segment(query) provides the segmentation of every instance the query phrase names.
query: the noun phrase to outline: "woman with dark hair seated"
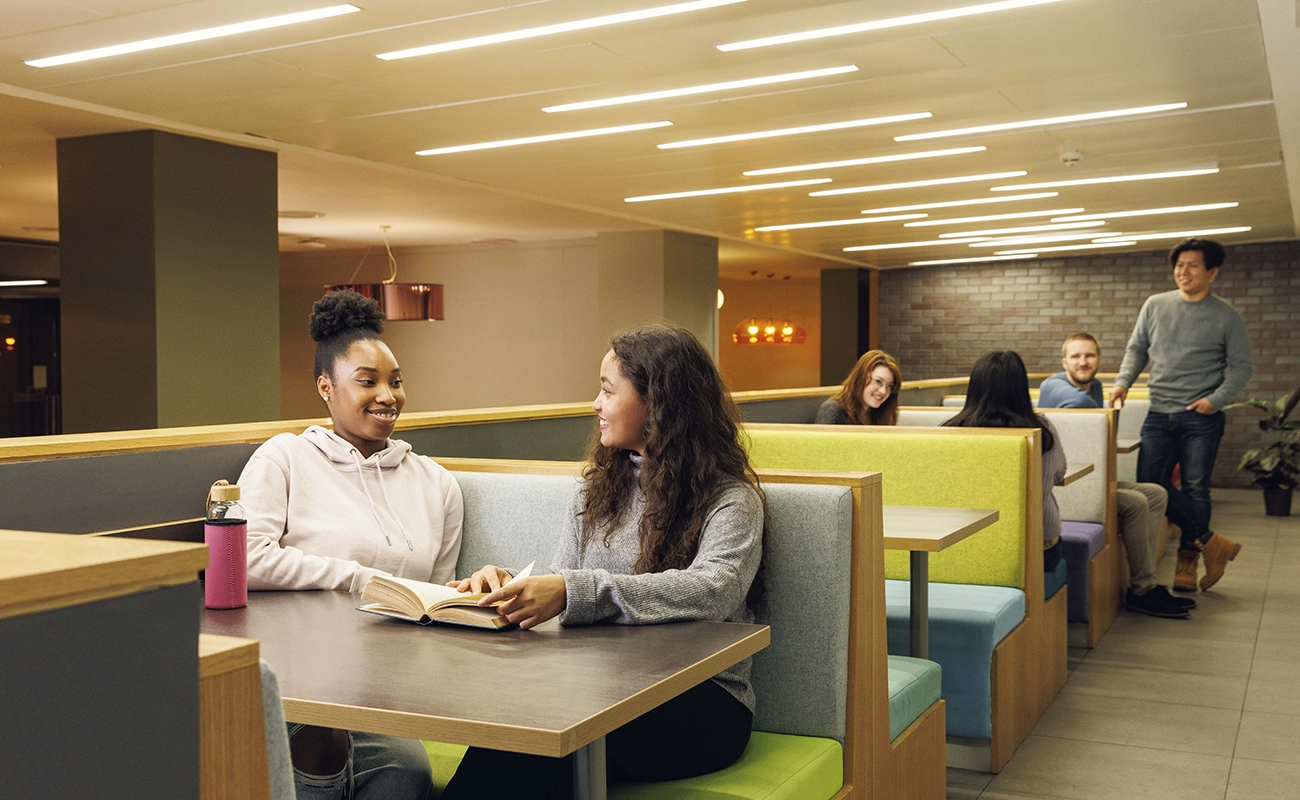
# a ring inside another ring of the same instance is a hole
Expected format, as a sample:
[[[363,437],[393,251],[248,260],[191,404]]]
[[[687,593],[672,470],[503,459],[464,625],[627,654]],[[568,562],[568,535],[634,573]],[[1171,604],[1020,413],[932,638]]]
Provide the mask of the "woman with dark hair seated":
[[[376,302],[351,291],[330,293],[314,305],[309,330],[317,345],[315,359],[316,388],[332,419],[332,430],[312,425],[302,435],[277,434],[251,456],[239,480],[248,517],[248,588],[264,590],[328,590],[358,593],[372,575],[389,575],[440,584],[454,577],[462,529],[462,495],[449,471],[414,452],[408,443],[390,438],[406,399],[399,365],[380,336],[385,319]],[[297,798],[423,800],[433,793],[429,756],[419,740],[291,723],[290,742]]]
[[[870,350],[861,356],[845,380],[837,394],[823,403],[818,410],[814,422],[820,424],[896,425],[898,418],[898,392],[901,382],[901,372],[895,359],[882,350]]]
[[[945,426],[970,427],[1041,428],[1043,508],[1044,571],[1051,573],[1062,558],[1060,513],[1052,488],[1066,475],[1066,460],[1059,436],[1049,420],[1035,412],[1029,394],[1027,371],[1022,358],[1015,351],[992,351],[981,356],[972,367],[964,407],[957,415],[945,422]]]
[[[463,591],[491,591],[479,605],[504,600],[498,612],[524,629],[558,616],[566,626],[600,623],[643,624],[689,620],[751,621],[761,593],[761,567],[766,519],[765,500],[740,440],[739,413],[710,356],[690,332],[676,327],[650,325],[616,336],[600,368],[600,391],[592,406],[598,414],[598,429],[549,574],[516,579],[509,571],[489,564],[456,585]],[[735,763],[748,744],[755,700],[750,681],[750,659],[746,659],[607,735],[605,743],[609,783],[674,780],[709,773]],[[443,795],[444,800],[485,796],[572,797],[572,761],[471,747]]]

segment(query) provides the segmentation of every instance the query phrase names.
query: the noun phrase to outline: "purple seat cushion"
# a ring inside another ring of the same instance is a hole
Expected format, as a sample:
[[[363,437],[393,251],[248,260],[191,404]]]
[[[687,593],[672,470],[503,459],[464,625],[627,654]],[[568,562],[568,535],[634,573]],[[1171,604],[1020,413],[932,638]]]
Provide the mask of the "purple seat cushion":
[[[1088,622],[1088,579],[1089,563],[1102,549],[1106,544],[1105,528],[1101,523],[1073,521],[1062,521],[1061,539],[1064,559],[1067,565],[1068,606],[1068,621],[1073,622]]]

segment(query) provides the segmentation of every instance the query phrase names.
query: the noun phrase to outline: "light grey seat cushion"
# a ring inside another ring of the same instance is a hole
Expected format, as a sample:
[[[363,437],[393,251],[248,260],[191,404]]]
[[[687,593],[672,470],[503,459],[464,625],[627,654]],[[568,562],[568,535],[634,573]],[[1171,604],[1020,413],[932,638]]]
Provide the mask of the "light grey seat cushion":
[[[260,664],[270,789],[272,800],[295,800],[295,790],[288,735],[277,677],[268,664],[263,659]]]

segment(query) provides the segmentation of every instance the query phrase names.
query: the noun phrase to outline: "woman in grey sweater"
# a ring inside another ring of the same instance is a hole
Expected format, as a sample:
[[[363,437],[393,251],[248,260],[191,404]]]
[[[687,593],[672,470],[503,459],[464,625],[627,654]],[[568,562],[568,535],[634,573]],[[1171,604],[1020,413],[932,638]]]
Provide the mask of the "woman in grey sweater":
[[[699,619],[751,622],[762,593],[761,570],[766,519],[765,499],[740,440],[739,414],[709,354],[690,332],[676,327],[649,325],[615,337],[601,365],[599,394],[592,405],[598,416],[598,438],[593,438],[581,484],[572,501],[562,540],[549,574],[517,579],[507,570],[490,564],[458,584],[462,591],[491,591],[481,605],[503,600],[499,613],[525,630],[558,615],[562,625],[657,623]],[[748,743],[755,701],[750,681],[749,658],[608,735],[605,744],[609,783],[672,780],[710,773],[736,762]],[[445,800],[480,795],[486,786],[495,794],[515,788],[531,797],[571,797],[572,765],[566,760],[471,748],[442,796]]]
[[[820,424],[896,425],[899,414],[898,391],[901,385],[901,372],[897,361],[883,350],[870,350],[861,356],[843,383],[840,390],[819,407],[814,422]]]

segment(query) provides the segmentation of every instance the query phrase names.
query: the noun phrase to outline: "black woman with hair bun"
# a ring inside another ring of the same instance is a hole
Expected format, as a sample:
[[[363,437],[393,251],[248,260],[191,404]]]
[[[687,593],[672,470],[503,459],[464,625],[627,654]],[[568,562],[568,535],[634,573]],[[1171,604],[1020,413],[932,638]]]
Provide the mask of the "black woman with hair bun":
[[[326,590],[358,593],[371,576],[386,575],[442,584],[453,578],[461,541],[462,495],[449,471],[414,452],[407,442],[390,438],[405,401],[401,370],[392,352],[381,339],[384,317],[376,302],[351,291],[330,292],[313,306],[309,331],[316,342],[315,363],[316,387],[333,422],[333,430],[313,425],[300,435],[277,434],[252,455],[239,480],[248,517],[248,585],[252,590]],[[298,798],[371,798],[425,800],[433,795],[429,759],[420,741],[291,723],[290,742]]]

